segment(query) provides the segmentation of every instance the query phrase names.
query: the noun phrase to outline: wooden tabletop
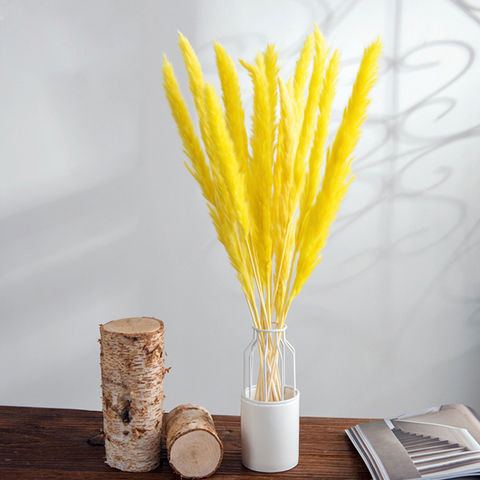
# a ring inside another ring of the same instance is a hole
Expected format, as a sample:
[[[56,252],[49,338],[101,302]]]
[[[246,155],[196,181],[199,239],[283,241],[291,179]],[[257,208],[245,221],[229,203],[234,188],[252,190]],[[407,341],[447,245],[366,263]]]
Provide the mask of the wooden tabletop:
[[[104,446],[90,444],[89,440],[99,434],[102,428],[102,413],[97,411],[0,406],[0,476],[1,480],[54,479],[94,480],[123,479],[135,480],[159,478],[169,480],[181,480],[169,467],[164,448],[162,463],[156,470],[146,473],[126,473],[111,468],[104,463]],[[345,434],[345,429],[367,420],[364,419],[300,417],[300,460],[298,466],[288,472],[272,474],[261,474],[246,469],[241,462],[240,437],[240,416],[213,415],[216,429],[224,445],[224,455],[222,463],[212,479],[246,479],[252,477],[259,479],[276,479],[367,480],[371,478],[362,460]]]

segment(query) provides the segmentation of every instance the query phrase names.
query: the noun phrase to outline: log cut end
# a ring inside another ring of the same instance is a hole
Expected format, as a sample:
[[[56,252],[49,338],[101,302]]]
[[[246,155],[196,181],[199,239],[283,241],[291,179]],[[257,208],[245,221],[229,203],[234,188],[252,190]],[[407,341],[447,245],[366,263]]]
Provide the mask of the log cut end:
[[[178,473],[184,478],[204,478],[213,474],[221,463],[222,455],[222,450],[220,445],[218,439],[209,432],[200,430],[196,430],[185,434],[179,438],[173,445],[170,451],[170,462]]]
[[[163,322],[157,319],[150,317],[134,317],[130,318],[126,318],[109,322],[102,326],[105,331],[123,334],[135,334],[152,333],[156,331],[161,327]]]
[[[223,446],[216,432],[213,420],[208,411],[199,405],[189,404],[177,407],[164,417],[167,449],[169,462],[173,469],[183,478],[196,479],[209,477],[217,470],[221,463],[223,456]]]

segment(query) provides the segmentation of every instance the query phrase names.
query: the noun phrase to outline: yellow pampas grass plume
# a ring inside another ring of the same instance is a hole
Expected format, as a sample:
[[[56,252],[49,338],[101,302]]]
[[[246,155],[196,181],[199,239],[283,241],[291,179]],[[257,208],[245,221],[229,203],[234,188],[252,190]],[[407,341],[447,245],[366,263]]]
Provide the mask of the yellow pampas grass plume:
[[[351,171],[354,150],[359,140],[370,100],[370,92],[376,80],[382,45],[380,38],[365,49],[351,95],[332,143],[327,147],[332,106],[339,74],[340,54],[337,50],[331,54],[319,29],[316,25],[313,32],[305,40],[292,76],[286,82],[281,78],[275,46],[271,44],[250,63],[240,60],[240,64],[248,71],[253,87],[253,108],[250,134],[246,128],[239,79],[235,64],[221,44],[214,42],[215,57],[222,91],[222,101],[212,85],[204,81],[200,63],[188,40],[179,33],[179,43],[189,80],[189,87],[194,100],[200,135],[196,132],[170,63],[165,57],[162,69],[166,96],[189,162],[187,166],[202,190],[219,240],[223,244],[240,282],[255,326],[269,329],[273,322],[278,329],[283,326],[292,301],[300,291],[319,262],[332,224],[353,178]]]
[[[337,214],[338,210],[352,180],[350,176],[352,153],[360,137],[362,125],[366,117],[367,108],[370,102],[369,93],[377,78],[378,62],[382,49],[381,39],[377,39],[373,44],[366,48],[360,65],[349,102],[344,112],[342,120],[332,145],[327,152],[326,167],[321,189],[317,196],[308,218],[303,241],[299,253],[295,279],[290,296],[289,303],[298,294],[310,275],[321,259],[320,253],[326,243],[330,227]]]

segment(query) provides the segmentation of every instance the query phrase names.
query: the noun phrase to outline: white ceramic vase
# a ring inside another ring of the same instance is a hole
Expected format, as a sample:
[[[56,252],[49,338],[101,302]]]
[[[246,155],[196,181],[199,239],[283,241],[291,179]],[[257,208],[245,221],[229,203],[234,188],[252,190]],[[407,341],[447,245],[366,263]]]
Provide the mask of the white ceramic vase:
[[[251,470],[268,473],[280,472],[292,469],[298,464],[299,456],[299,403],[300,395],[297,389],[294,394],[293,387],[287,386],[285,390],[285,400],[277,402],[266,402],[256,401],[248,398],[248,391],[242,394],[241,405],[241,431],[242,461],[243,465]]]
[[[300,392],[296,389],[295,366],[295,349],[286,341],[285,328],[265,330],[254,328],[254,338],[245,351],[244,360],[244,387],[241,397],[241,430],[242,462],[244,466],[254,471],[268,473],[280,472],[292,469],[299,463],[299,408]],[[275,400],[263,393],[272,389],[276,391]],[[274,387],[271,381],[272,376],[276,379]],[[257,379],[257,385],[252,385],[253,379]],[[261,391],[256,396],[258,384]]]

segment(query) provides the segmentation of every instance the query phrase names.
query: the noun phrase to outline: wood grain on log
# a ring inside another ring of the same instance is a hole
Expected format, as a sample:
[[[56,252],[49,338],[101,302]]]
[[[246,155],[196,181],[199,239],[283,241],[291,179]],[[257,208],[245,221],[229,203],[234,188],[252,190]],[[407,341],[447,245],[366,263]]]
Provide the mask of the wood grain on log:
[[[164,426],[169,463],[176,472],[183,478],[195,479],[209,477],[217,470],[221,463],[223,455],[223,445],[216,431],[212,417],[206,409],[198,405],[192,404],[185,404],[175,408],[164,417]]]

